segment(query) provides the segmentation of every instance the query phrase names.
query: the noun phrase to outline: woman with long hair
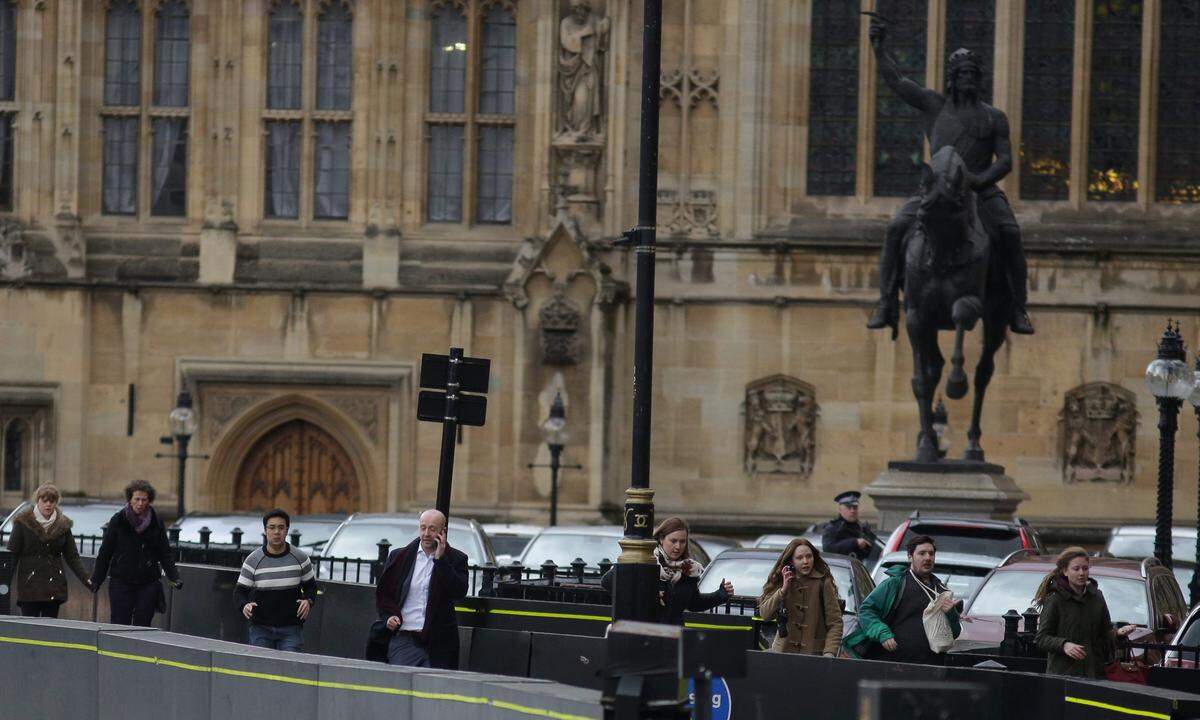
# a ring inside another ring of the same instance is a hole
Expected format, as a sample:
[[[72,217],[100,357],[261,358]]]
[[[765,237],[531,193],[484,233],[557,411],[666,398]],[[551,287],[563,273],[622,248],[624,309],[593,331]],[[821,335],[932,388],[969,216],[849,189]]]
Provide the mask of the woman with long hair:
[[[1080,547],[1069,547],[1057,556],[1055,567],[1041,582],[1034,597],[1034,605],[1042,607],[1035,641],[1037,646],[1047,653],[1047,673],[1092,678],[1103,678],[1105,667],[1113,653],[1116,638],[1126,636],[1135,629],[1136,625],[1126,625],[1114,631],[1105,599],[1096,581],[1089,576],[1090,563],[1087,551]]]
[[[33,504],[16,516],[8,548],[16,563],[15,573],[19,604],[23,615],[57,618],[61,605],[68,599],[68,585],[63,566],[63,561],[85,586],[89,585],[89,577],[80,559],[72,532],[72,522],[59,507],[60,493],[53,484],[44,484],[36,490]]]
[[[779,613],[779,629],[770,651],[835,657],[840,647],[843,631],[843,622],[837,587],[830,570],[817,548],[806,538],[794,538],[782,551],[764,585],[758,604],[760,618],[771,619]]]

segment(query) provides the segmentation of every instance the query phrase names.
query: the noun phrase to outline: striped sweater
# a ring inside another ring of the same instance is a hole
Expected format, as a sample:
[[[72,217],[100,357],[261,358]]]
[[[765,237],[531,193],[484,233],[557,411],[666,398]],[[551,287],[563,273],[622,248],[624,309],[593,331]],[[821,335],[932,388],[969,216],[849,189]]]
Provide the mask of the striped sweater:
[[[303,598],[315,603],[317,592],[314,570],[308,556],[304,551],[285,543],[285,551],[278,555],[269,554],[265,547],[258,548],[247,557],[242,567],[234,591],[237,609],[240,615],[245,604],[252,602],[257,603],[251,621],[257,624],[271,626],[303,625],[303,621],[297,617],[298,600]]]

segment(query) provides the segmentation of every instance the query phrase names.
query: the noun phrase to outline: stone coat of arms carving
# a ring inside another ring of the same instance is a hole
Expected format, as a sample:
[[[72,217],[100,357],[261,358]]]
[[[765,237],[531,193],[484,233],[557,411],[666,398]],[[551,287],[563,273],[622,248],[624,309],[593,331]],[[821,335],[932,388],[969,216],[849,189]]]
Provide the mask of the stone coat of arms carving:
[[[1091,481],[1127,484],[1133,481],[1135,465],[1136,431],[1138,419],[1135,394],[1123,387],[1103,382],[1081,385],[1066,394],[1060,420],[1060,448],[1064,482],[1068,484]]]
[[[582,323],[582,317],[578,308],[561,294],[557,294],[539,310],[541,350],[543,363],[550,365],[573,365],[579,362],[581,351],[581,342],[579,333]]]
[[[794,475],[806,480],[811,475],[815,458],[815,435],[818,412],[814,388],[809,384],[785,375],[775,375],[751,383],[747,386],[744,404],[744,469],[749,475],[768,474]]]

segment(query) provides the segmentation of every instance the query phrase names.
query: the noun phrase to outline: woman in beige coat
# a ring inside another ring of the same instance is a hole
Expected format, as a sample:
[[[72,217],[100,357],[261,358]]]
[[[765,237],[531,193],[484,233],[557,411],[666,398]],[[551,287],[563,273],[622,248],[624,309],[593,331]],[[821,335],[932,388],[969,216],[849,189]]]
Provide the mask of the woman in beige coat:
[[[817,549],[805,538],[796,538],[788,544],[772,569],[759,600],[759,616],[768,620],[778,618],[782,606],[786,611],[786,620],[780,616],[781,628],[771,646],[770,651],[835,656],[840,648],[843,630],[843,622],[838,592],[830,570]]]

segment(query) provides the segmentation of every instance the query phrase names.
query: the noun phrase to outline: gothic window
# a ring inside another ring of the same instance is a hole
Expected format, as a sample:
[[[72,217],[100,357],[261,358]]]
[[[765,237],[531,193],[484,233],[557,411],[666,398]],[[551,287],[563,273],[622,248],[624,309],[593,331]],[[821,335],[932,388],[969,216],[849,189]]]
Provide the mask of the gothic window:
[[[0,0],[0,101],[15,101],[16,71],[16,31],[17,9],[15,0]]]
[[[1022,124],[1020,148],[1020,195],[1023,200],[1067,200],[1069,188],[1073,75],[1073,63],[1066,58],[1073,58],[1075,26],[1075,0],[1026,0],[1024,59],[1024,81],[1022,95]]]
[[[947,55],[957,49],[965,47],[976,53],[983,63],[982,98],[985,102],[990,102],[990,81],[993,76],[994,38],[994,0],[956,0],[947,4],[946,37],[943,55]]]
[[[436,0],[431,7],[429,88],[427,121],[426,215],[429,222],[511,223],[512,219],[512,190],[516,95],[516,23],[514,3],[506,0]]]
[[[190,104],[190,6],[183,0],[165,0],[144,14],[133,0],[112,0],[105,11],[104,66],[105,70],[104,103],[100,110],[102,131],[101,212],[112,215],[185,216],[186,198]],[[148,38],[153,48],[153,63],[142,63],[143,38]]]
[[[0,211],[13,211],[14,192],[13,185],[13,155],[14,149],[13,136],[14,114],[10,112],[0,113]]]
[[[858,97],[858,76],[860,21],[859,8],[850,3],[818,2],[812,6],[812,26],[809,129],[807,156],[807,194],[812,195],[853,195],[855,191]]]
[[[267,93],[264,114],[264,216],[271,219],[300,220],[345,220],[349,218],[351,191],[350,163],[353,120],[353,2],[349,0],[271,0],[267,26]],[[304,58],[315,58],[315,71],[304,71]]]
[[[25,421],[18,419],[11,420],[4,432],[3,443],[3,490],[7,492],[19,492],[23,490],[26,438],[27,434]]]
[[[915,190],[924,151],[922,122],[919,115],[880,80],[876,89],[876,116],[874,172],[874,195],[879,196],[910,196]],[[875,10],[890,21],[888,48],[895,57],[902,74],[922,86],[925,82],[927,10],[927,0],[879,0]]]
[[[1155,193],[1158,200],[1176,203],[1200,203],[1200,149],[1194,139],[1200,136],[1200,47],[1196,44],[1200,35],[1200,0],[1171,0],[1160,5],[1162,15],[1158,80],[1157,139]]]
[[[1142,0],[1094,0],[1094,18],[1092,44],[1088,149],[1087,198],[1096,201],[1135,201],[1138,182],[1138,144],[1140,96]]]

